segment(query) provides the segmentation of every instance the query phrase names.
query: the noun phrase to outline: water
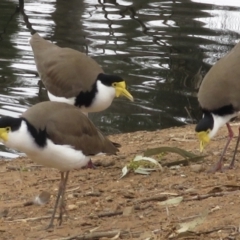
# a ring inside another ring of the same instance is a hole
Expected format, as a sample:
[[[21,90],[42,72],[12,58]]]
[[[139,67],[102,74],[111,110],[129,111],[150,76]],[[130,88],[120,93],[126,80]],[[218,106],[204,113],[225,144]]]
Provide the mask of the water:
[[[73,0],[69,1],[55,0],[44,0],[40,1],[28,0],[25,4],[25,13],[33,28],[39,32],[41,36],[53,41],[58,45],[64,47],[70,47],[85,52],[92,57],[104,68],[105,72],[120,75],[127,81],[129,89],[135,99],[133,103],[123,98],[117,99],[113,102],[112,106],[103,112],[91,114],[90,118],[105,134],[143,130],[154,130],[196,122],[201,115],[196,96],[198,87],[202,78],[213,64],[236,44],[239,40],[240,20],[240,1],[232,0],[181,0],[177,1],[129,0]],[[44,89],[39,95],[38,78],[34,62],[32,52],[28,42],[30,32],[22,15],[18,14],[13,15],[18,4],[18,0],[0,0],[0,115],[17,116],[31,106],[48,98]]]

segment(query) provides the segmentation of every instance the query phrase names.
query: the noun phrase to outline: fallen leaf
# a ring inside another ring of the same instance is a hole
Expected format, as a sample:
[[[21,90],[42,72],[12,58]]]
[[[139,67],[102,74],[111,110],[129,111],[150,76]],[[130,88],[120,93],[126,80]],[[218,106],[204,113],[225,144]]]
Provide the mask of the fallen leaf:
[[[200,216],[196,218],[191,221],[179,224],[180,225],[180,229],[179,229],[175,232],[179,233],[183,233],[188,231],[192,231],[195,227],[203,223],[205,220],[209,212],[208,210],[206,211],[204,211]]]
[[[120,234],[121,232],[120,231],[113,237],[108,239],[113,240],[119,239]]]
[[[122,169],[122,174],[119,179],[124,178],[122,177],[126,176],[129,171],[130,170],[126,167],[128,166],[124,166]]]
[[[137,155],[130,163],[122,168],[122,174],[119,179],[124,178],[122,177],[126,176],[129,171],[132,171],[136,173],[147,175],[152,171],[160,170],[163,171],[163,169],[162,167],[157,160],[153,159],[154,158],[145,157],[141,155]]]
[[[100,226],[96,227],[92,229],[89,230],[90,233],[92,233],[96,231],[96,230],[100,228]]]
[[[198,157],[198,155],[196,155],[183,149],[182,149],[175,147],[171,147],[165,146],[167,147],[161,147],[157,148],[149,149],[144,152],[144,156],[148,157],[149,156],[155,155],[165,152],[169,152],[178,154],[185,158],[191,158]]]
[[[173,205],[176,206],[179,204],[180,204],[180,203],[183,199],[183,197],[181,196],[178,197],[169,199],[165,201],[159,202],[158,201],[158,205],[165,206]]]

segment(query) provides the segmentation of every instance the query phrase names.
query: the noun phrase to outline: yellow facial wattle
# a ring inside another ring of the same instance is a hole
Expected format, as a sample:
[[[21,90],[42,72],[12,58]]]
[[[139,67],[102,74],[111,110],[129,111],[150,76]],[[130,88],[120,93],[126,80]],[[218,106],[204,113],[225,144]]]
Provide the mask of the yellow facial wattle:
[[[207,144],[210,142],[209,131],[200,131],[202,132],[198,132],[197,135],[200,141],[200,151],[201,153],[206,145]]]
[[[115,94],[116,97],[122,96],[121,95],[126,97],[127,98],[131,101],[135,100],[134,99],[132,95],[128,92],[126,88],[126,84],[125,81],[121,81],[123,82],[116,82],[111,85],[115,88],[116,93]]]
[[[4,128],[0,128],[0,139],[4,141],[5,143],[8,139],[8,133],[10,130],[10,128],[8,127]]]

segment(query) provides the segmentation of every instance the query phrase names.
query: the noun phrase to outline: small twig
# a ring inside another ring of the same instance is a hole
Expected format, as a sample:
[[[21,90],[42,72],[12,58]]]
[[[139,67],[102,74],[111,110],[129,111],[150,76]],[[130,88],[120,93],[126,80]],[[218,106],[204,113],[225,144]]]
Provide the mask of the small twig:
[[[191,122],[193,125],[194,121],[187,107],[185,106],[184,108],[186,111],[188,115],[191,120]]]
[[[19,0],[19,10],[22,15],[27,28],[31,31],[31,35],[32,34],[36,33],[36,31],[37,30],[33,29],[32,25],[29,21],[29,19],[27,15],[25,14],[24,7],[24,0]]]
[[[59,181],[61,179],[58,177],[54,177],[56,178],[46,178],[42,180],[42,182],[49,181]]]
[[[104,238],[104,237],[108,238],[112,238],[119,234],[119,236],[128,235],[129,237],[130,233],[127,231],[116,230],[112,231],[98,232],[87,233],[80,235],[76,235],[64,238],[53,239],[56,240],[82,240],[97,239]],[[139,238],[140,234],[140,232],[135,232],[137,233],[131,233],[131,235],[135,238]],[[120,235],[119,233],[120,231]]]
[[[152,207],[152,204],[146,204],[145,206],[141,206],[137,205],[134,206],[134,210],[144,210],[148,208]]]
[[[23,168],[15,166],[6,166],[6,169],[9,170],[17,171],[21,171],[34,168],[40,168],[45,166],[39,165],[30,165],[32,166],[27,166]]]
[[[193,142],[197,140],[193,139],[189,139],[181,138],[177,138],[173,137],[175,138],[170,138],[170,140],[180,142]]]
[[[48,219],[52,217],[51,215],[47,216],[43,216],[41,217],[29,218],[17,219],[10,221],[5,221],[8,222],[22,222],[31,221],[35,221],[39,220]],[[59,216],[55,216],[55,218],[59,218]]]
[[[236,231],[236,227],[232,225],[230,225],[228,226],[220,227],[212,229],[207,231],[199,232],[195,232],[194,231],[195,235],[199,236],[203,236],[205,234],[210,234],[214,232],[219,232],[217,231],[223,230],[234,229],[234,231]]]
[[[165,195],[161,195],[159,196],[154,196],[140,199],[134,200],[133,203],[141,203],[149,201],[163,201],[167,200],[168,197]]]
[[[123,211],[115,211],[113,212],[104,212],[97,215],[99,217],[109,217],[118,215],[122,215],[123,213]],[[150,207],[152,207],[152,205],[150,204],[145,205],[147,206],[142,206],[136,205],[134,206],[134,210],[144,210]]]
[[[81,187],[79,186],[71,189],[69,189],[64,192],[68,193],[66,192],[72,192],[77,190]]]
[[[188,201],[197,200],[201,200],[211,197],[217,197],[226,195],[234,193],[232,192],[216,192],[218,193],[213,193],[209,194],[199,195],[188,198],[184,198],[183,201]],[[239,192],[238,190],[237,192]]]
[[[80,193],[73,193],[73,196],[76,197],[83,196],[87,196],[100,197],[101,195],[101,193],[99,192],[88,192],[84,194]]]
[[[123,213],[123,211],[115,211],[113,212],[109,212],[101,213],[96,216],[100,217],[109,217],[118,215],[122,215]]]
[[[4,30],[0,32],[0,41],[4,40],[3,39],[2,37],[4,33],[5,35],[7,31],[7,29],[10,23],[15,15],[16,14],[19,12],[19,8],[17,6],[14,12],[10,17],[6,24],[5,25],[3,29]]]
[[[168,218],[169,216],[169,209],[166,205],[166,214]]]
[[[99,192],[88,192],[82,195],[85,196],[92,196],[97,197],[101,196],[101,193]]]
[[[34,201],[33,200],[29,200],[31,201],[28,201],[24,203],[23,204],[24,208],[26,206],[29,206],[34,205]]]
[[[185,217],[182,218],[178,217],[178,221],[175,221],[178,222],[180,221],[181,222],[183,222],[188,221],[194,219],[198,217],[200,217],[200,215],[198,214],[196,215]]]

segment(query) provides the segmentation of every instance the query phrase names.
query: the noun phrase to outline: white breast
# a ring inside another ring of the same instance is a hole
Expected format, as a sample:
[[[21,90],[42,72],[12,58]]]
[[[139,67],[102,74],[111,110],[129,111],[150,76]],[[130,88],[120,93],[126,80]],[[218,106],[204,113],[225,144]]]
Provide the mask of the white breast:
[[[70,98],[60,97],[55,96],[48,91],[47,91],[49,99],[50,99],[50,101],[62,102],[72,105],[76,104],[75,103],[75,97]]]
[[[49,167],[58,169],[61,171],[66,171],[79,168],[86,166],[90,159],[90,157],[84,155],[81,151],[73,149],[71,146],[65,145],[55,145],[52,141],[48,139],[46,146],[42,148],[37,145],[31,135],[28,131],[25,121],[22,121],[20,128],[16,131],[9,133],[8,137],[8,141],[3,143],[8,147],[15,149],[25,153],[34,161],[39,164]]]
[[[86,113],[93,112],[99,112],[104,110],[108,108],[111,104],[115,96],[115,89],[112,87],[107,86],[103,84],[98,80],[97,83],[97,87],[98,91],[97,91],[94,99],[91,105],[87,107],[84,106],[80,107],[80,109],[81,111]],[[68,98],[61,97],[57,97],[52,94],[49,91],[48,93],[49,99],[52,101],[62,102],[73,105],[75,104],[75,101],[76,97]]]
[[[209,135],[210,138],[213,138],[215,136],[219,129],[221,127],[230,121],[230,120],[238,115],[237,111],[236,113],[231,114],[223,116],[219,116],[215,114],[212,113],[213,118],[214,122],[213,128]]]
[[[104,110],[108,108],[111,104],[114,98],[116,93],[114,88],[110,86],[107,86],[101,83],[101,81],[97,80],[97,90],[98,90],[92,103],[88,108],[82,107],[81,106],[81,111],[86,112],[99,112]]]

